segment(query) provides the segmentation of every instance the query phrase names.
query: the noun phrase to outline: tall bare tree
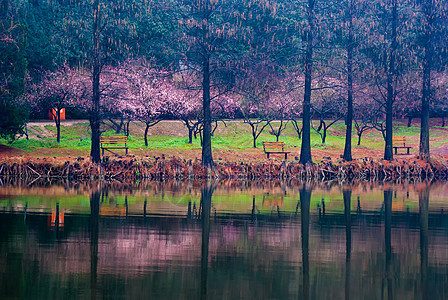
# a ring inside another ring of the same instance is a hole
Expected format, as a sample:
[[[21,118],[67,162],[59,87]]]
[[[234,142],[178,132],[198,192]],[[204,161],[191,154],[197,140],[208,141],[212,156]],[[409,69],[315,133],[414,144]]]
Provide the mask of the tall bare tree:
[[[424,0],[422,4],[423,22],[423,46],[422,44],[423,51],[422,66],[423,64],[422,77],[421,108],[421,126],[420,135],[419,154],[420,158],[429,161],[430,157],[429,140],[429,109],[431,94],[431,73],[433,66],[433,40],[434,36],[433,34],[434,28],[435,0]]]
[[[211,0],[187,0],[179,2],[179,29],[178,33],[181,51],[181,64],[180,69],[187,68],[195,71],[200,82],[197,87],[202,91],[203,130],[202,153],[202,166],[213,167],[212,143],[211,139],[212,133],[212,122],[211,103],[214,99],[227,92],[234,83],[235,73],[245,68],[244,64],[241,59],[243,54],[250,51],[250,45],[249,40],[253,38],[253,28],[258,26],[256,16],[263,14],[269,16],[273,11],[275,4],[268,1]]]
[[[304,61],[305,69],[304,67],[305,85],[304,89],[303,112],[303,126],[301,150],[299,162],[303,164],[312,163],[311,148],[311,96],[312,88],[313,66],[313,52],[315,45],[314,37],[316,16],[315,15],[315,7],[317,0],[308,0],[306,3],[306,17],[307,23],[304,32],[304,38],[306,42]]]

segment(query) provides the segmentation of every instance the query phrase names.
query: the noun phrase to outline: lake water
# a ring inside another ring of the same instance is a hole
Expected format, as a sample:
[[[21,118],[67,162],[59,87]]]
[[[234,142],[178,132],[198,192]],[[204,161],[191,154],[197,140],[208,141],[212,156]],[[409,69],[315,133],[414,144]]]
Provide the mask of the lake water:
[[[82,299],[87,298],[148,299],[448,299],[448,185],[444,183],[412,183],[390,184],[360,183],[350,185],[330,183],[322,184],[269,181],[255,182],[225,182],[199,183],[165,182],[64,184],[34,183],[3,184],[0,189],[0,299]]]

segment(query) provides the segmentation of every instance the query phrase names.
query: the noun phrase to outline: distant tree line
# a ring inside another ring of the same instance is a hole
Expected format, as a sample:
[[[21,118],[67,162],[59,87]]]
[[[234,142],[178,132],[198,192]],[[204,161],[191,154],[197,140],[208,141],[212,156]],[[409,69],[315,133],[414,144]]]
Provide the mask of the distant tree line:
[[[101,122],[108,119],[117,132],[126,131],[130,121],[137,120],[146,123],[145,140],[149,128],[164,118],[175,118],[183,121],[188,129],[189,143],[195,135],[201,137],[203,166],[213,167],[211,137],[219,119],[239,117],[251,127],[254,147],[261,132],[268,130],[278,140],[287,123],[291,123],[302,141],[300,163],[312,163],[310,133],[314,129],[325,143],[328,128],[338,120],[344,120],[346,125],[346,140],[343,158],[350,161],[353,129],[360,144],[362,135],[367,129],[374,128],[382,132],[385,142],[384,159],[392,160],[393,118],[421,118],[420,157],[429,161],[429,115],[445,118],[448,112],[448,78],[447,74],[448,28],[448,2],[440,0],[307,0],[302,2],[287,0],[110,0],[79,1],[69,0],[0,0],[0,56],[1,80],[0,84],[1,136],[12,138],[23,131],[30,111],[46,111],[51,108],[74,107],[89,117],[92,131],[92,160],[100,162],[99,139]],[[55,121],[60,139],[60,117],[56,112]]]

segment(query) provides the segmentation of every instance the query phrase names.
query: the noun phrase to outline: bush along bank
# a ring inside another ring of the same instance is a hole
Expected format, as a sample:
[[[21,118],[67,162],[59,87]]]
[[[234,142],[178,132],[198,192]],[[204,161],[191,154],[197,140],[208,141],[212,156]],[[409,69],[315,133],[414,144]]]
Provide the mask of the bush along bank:
[[[344,162],[334,163],[329,160],[320,163],[303,165],[295,161],[288,161],[266,160],[255,162],[232,162],[218,161],[213,168],[205,168],[201,166],[200,160],[184,160],[173,157],[168,159],[127,157],[122,159],[108,159],[99,164],[92,163],[89,158],[80,157],[76,159],[66,160],[45,158],[41,159],[11,159],[0,162],[0,176],[5,177],[34,178],[63,178],[77,180],[105,179],[130,180],[150,179],[155,180],[178,179],[176,180],[213,178],[222,179],[262,179],[262,178],[331,180],[335,179],[344,180],[373,180],[394,181],[402,179],[420,179],[443,180],[448,179],[448,164],[438,161],[427,163],[419,160],[403,161],[379,161],[366,158],[350,162]]]

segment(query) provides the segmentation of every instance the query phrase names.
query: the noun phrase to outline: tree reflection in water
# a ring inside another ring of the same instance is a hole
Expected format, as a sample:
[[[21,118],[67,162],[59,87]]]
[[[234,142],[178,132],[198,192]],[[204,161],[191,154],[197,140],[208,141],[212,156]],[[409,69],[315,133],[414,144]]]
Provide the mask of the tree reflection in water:
[[[90,200],[90,225],[89,229],[90,233],[90,282],[91,285],[90,290],[91,299],[96,299],[98,291],[98,281],[97,277],[98,271],[98,249],[99,227],[99,221],[100,203],[101,191],[98,189],[93,189],[91,193]]]
[[[306,300],[310,298],[309,260],[309,238],[310,216],[310,205],[311,199],[312,189],[310,184],[306,183],[301,187],[300,192],[301,222],[302,246],[302,295],[304,296],[301,298]]]
[[[207,294],[208,264],[209,250],[210,228],[210,216],[211,212],[212,196],[213,192],[217,185],[209,181],[208,181],[201,187],[201,215],[202,233],[201,256],[201,285],[200,292],[201,290],[200,299],[207,299],[208,295]]]
[[[350,299],[350,273],[351,251],[351,196],[352,192],[350,186],[343,189],[344,212],[346,229],[346,255],[345,288],[345,299],[348,300]]]
[[[387,300],[393,299],[393,292],[392,269],[392,257],[391,234],[392,212],[392,201],[393,193],[391,189],[385,189],[384,192],[385,226],[385,244],[386,260],[385,271],[387,294]],[[384,282],[383,287],[384,289]]]
[[[427,183],[422,190],[419,191],[419,199],[420,233],[420,251],[421,285],[421,289],[422,299],[427,299],[429,294],[428,287],[428,212],[430,189],[430,184]]]
[[[0,298],[48,299],[48,294],[60,299],[69,294],[79,298],[134,298],[138,297],[184,299],[246,298],[277,299],[344,299],[446,299],[448,254],[446,250],[448,231],[446,212],[448,200],[446,183],[395,185],[377,185],[359,184],[324,186],[312,183],[286,184],[272,181],[257,185],[253,182],[243,184],[199,182],[189,185],[148,183],[143,187],[109,187],[107,183],[83,185],[66,190],[60,187],[0,187],[0,224],[6,224],[0,232]],[[325,203],[325,217],[319,218],[317,206],[323,210],[322,198]],[[52,217],[64,213],[65,220]]]

